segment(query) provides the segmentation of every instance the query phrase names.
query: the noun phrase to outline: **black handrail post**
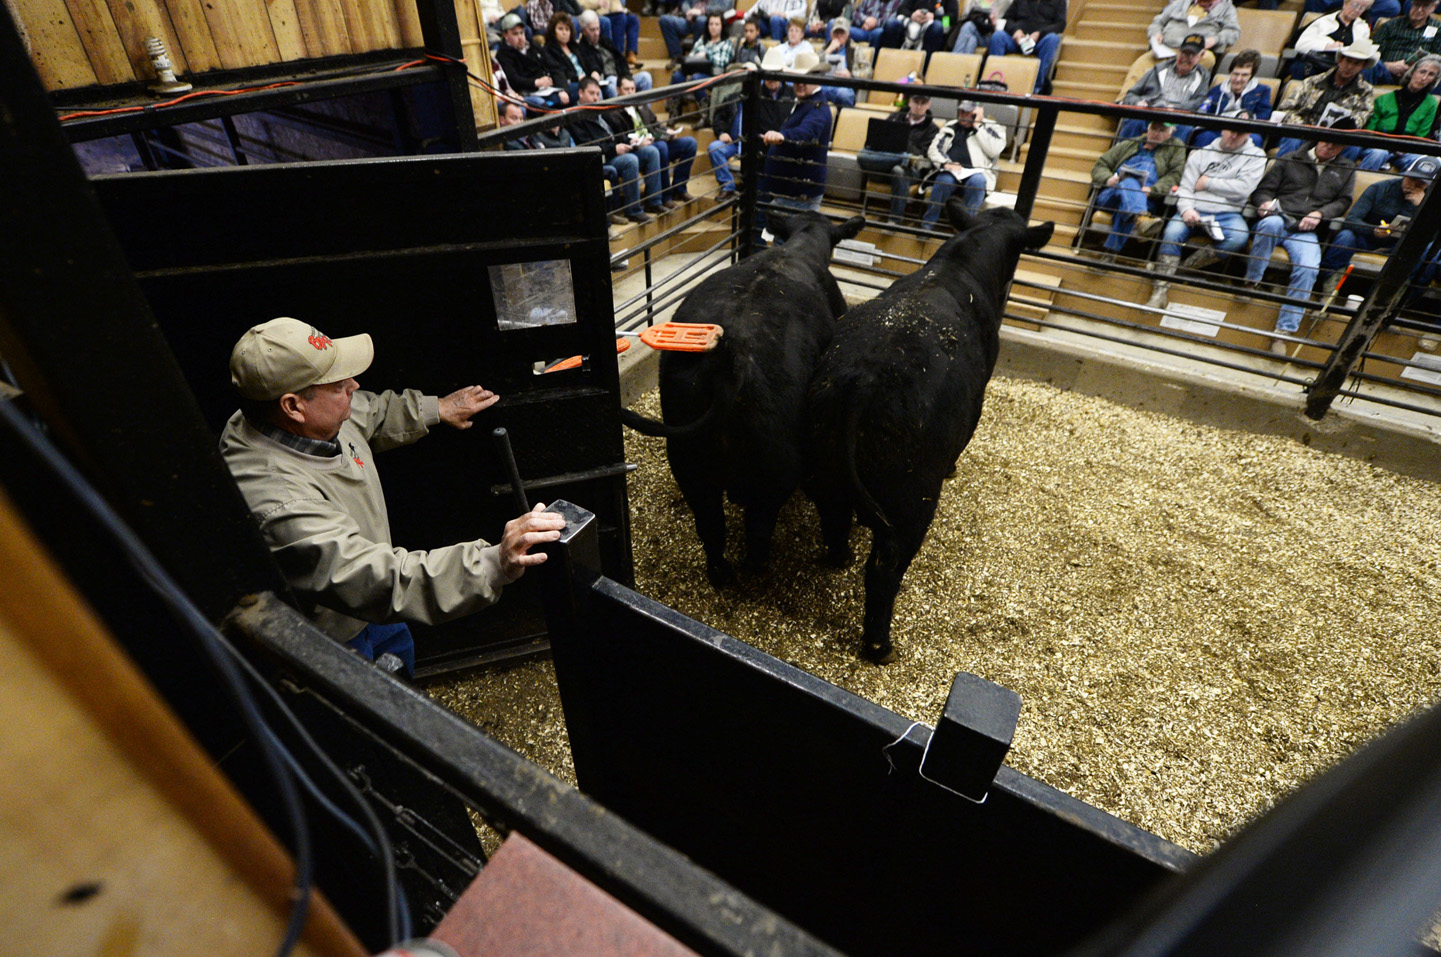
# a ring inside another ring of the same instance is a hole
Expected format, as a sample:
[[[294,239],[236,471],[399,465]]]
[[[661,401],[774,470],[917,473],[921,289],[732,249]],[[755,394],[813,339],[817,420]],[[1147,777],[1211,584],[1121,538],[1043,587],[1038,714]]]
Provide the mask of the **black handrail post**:
[[[416,8],[426,49],[449,57],[451,61],[440,64],[446,87],[451,113],[456,126],[457,152],[471,152],[477,150],[477,133],[474,111],[471,100],[469,82],[455,4],[446,0],[417,0]]]
[[[1412,223],[1388,257],[1367,298],[1352,318],[1322,370],[1307,389],[1305,414],[1314,421],[1323,418],[1354,368],[1386,321],[1396,313],[1407,288],[1427,249],[1436,235],[1434,229],[1423,228],[1419,224],[1434,224],[1441,219],[1441,188],[1432,187],[1413,217]]]
[[[742,259],[749,257],[754,251],[756,214],[759,195],[759,178],[763,155],[756,105],[760,95],[760,79],[756,71],[749,71],[744,83],[742,101],[742,170],[742,184],[740,192],[740,250]]]
[[[1027,144],[1027,156],[1017,194],[1015,212],[1030,220],[1041,182],[1046,158],[1057,121],[1059,107],[1053,103],[1041,103],[1038,108],[1038,113]]]
[[[653,325],[655,320],[654,309],[654,282],[652,270],[652,249],[648,246],[643,252],[647,310],[647,326]]]

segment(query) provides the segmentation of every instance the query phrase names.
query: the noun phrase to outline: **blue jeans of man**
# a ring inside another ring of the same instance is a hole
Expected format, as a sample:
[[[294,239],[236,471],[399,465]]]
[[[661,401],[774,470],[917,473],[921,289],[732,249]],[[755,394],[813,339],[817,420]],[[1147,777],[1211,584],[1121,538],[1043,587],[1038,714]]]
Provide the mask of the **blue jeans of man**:
[[[714,140],[708,146],[708,154],[713,173],[722,193],[735,192],[735,182],[734,177],[728,165],[731,158],[740,155],[740,144],[736,142],[724,143],[719,140]]]
[[[879,47],[900,48],[906,40],[910,18],[896,16],[891,18],[884,24],[879,42]],[[945,36],[945,30],[941,20],[935,19],[925,27],[921,39],[922,49],[928,54],[941,49]]]
[[[1375,0],[1365,17],[1369,24],[1380,18],[1390,18],[1400,15],[1402,6],[1399,0]],[[1329,13],[1339,10],[1343,5],[1344,0],[1305,0],[1304,7],[1304,12]]]
[[[1145,134],[1148,124],[1146,120],[1138,119],[1123,120],[1118,128],[1117,139],[1122,140],[1135,138]],[[1196,127],[1185,125],[1176,125],[1172,132],[1172,137],[1183,144],[1193,133]]]
[[[608,37],[622,55],[630,53],[638,53],[638,46],[640,27],[639,17],[635,14],[626,12],[619,12],[600,16],[600,23],[603,37],[609,32]]]
[[[1033,52],[1040,62],[1034,92],[1039,92],[1048,80],[1053,65],[1057,57],[1062,38],[1060,34],[1049,33],[1041,36],[1037,42]],[[1000,29],[992,33],[989,43],[989,54],[1000,56],[1021,53],[1020,48],[1013,37]],[[1009,92],[1023,93],[1027,91],[1013,90]]]
[[[853,43],[866,43],[875,48],[879,46],[879,42],[884,30],[884,25],[880,25],[870,30],[857,26],[851,26],[850,36]]]
[[[891,190],[891,199],[889,216],[897,221],[903,217],[911,186],[915,179],[913,172],[909,164],[909,154],[884,152],[862,148],[857,155],[857,163],[864,172],[880,176],[889,178]]]
[[[952,194],[959,188],[963,191],[963,200],[968,210],[973,213],[978,212],[983,204],[986,192],[986,180],[984,174],[976,173],[959,182],[953,173],[942,171],[934,181],[928,206],[922,218],[922,225],[933,226],[937,224],[941,211]]]
[[[979,49],[989,49],[989,35],[983,37],[979,29],[973,21],[968,20],[960,25],[952,52],[965,54],[974,53]]]
[[[690,20],[683,16],[671,15],[659,16],[659,27],[668,53],[675,60],[684,56],[682,42],[687,33],[697,38],[703,34],[706,18],[701,17]]]
[[[399,657],[404,664],[406,675],[414,676],[415,658],[415,647],[412,634],[405,623],[388,625],[369,624],[357,635],[346,643],[348,647],[356,651],[368,660],[373,661],[382,654],[389,653]]]
[[[823,86],[820,91],[821,98],[842,108],[854,107],[856,103],[856,89],[835,86]]]
[[[1357,252],[1371,251],[1380,248],[1390,249],[1396,244],[1396,239],[1378,239],[1369,231],[1360,233],[1347,229],[1341,229],[1331,240],[1329,245],[1322,254],[1320,264],[1320,273],[1327,274],[1343,271]]]
[[[1142,187],[1135,177],[1126,177],[1115,186],[1102,189],[1097,198],[1097,206],[1113,213],[1110,233],[1104,243],[1104,249],[1119,253],[1134,228],[1136,217],[1152,210],[1152,198],[1142,191]]]
[[[1358,169],[1373,171],[1383,170],[1389,164],[1404,172],[1422,154],[1407,154],[1395,152],[1379,148],[1368,148],[1363,151],[1360,158],[1357,162]]]
[[[658,140],[653,144],[660,157],[660,176],[662,195],[665,199],[673,199],[686,191],[693,162],[697,152],[697,142],[692,136],[675,137],[669,142]]]
[[[789,18],[785,16],[774,15],[769,18],[768,36],[771,39],[783,42],[787,39],[787,32],[789,24]],[[761,26],[766,27],[766,21],[762,20]]]
[[[1246,244],[1250,230],[1243,216],[1237,211],[1202,215],[1213,216],[1222,230],[1224,237],[1221,241],[1214,243],[1214,248],[1219,252],[1227,254],[1237,251]],[[1204,230],[1204,226],[1199,224],[1194,226],[1186,224],[1179,214],[1166,223],[1159,254],[1180,257],[1184,243],[1198,230]]]
[[[1246,273],[1247,281],[1260,282],[1277,242],[1282,245],[1291,261],[1290,277],[1287,292],[1288,297],[1303,299],[1308,297],[1315,283],[1321,261],[1319,241],[1315,231],[1288,230],[1282,217],[1277,214],[1262,217],[1254,227],[1252,245]],[[1288,304],[1281,307],[1275,326],[1276,331],[1293,333],[1298,330],[1304,307]]]
[[[626,153],[616,155],[611,162],[620,176],[623,201],[622,213],[632,215],[641,212],[640,177],[644,176],[647,200],[650,205],[659,203],[661,194],[660,155],[653,145],[633,149]]]

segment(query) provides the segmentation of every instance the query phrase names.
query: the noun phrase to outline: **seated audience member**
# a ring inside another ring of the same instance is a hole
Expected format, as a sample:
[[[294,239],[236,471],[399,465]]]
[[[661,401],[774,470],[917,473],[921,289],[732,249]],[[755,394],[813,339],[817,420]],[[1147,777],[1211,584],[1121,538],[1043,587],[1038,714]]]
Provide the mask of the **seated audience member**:
[[[1034,92],[1041,92],[1047,85],[1060,45],[1067,18],[1067,0],[1012,0],[1006,12],[1004,30],[998,29],[991,34],[988,46],[990,55],[997,56],[1021,53],[1037,56],[1040,62]],[[1021,93],[1027,91],[1012,90]]]
[[[1341,51],[1335,68],[1324,73],[1290,83],[1272,118],[1281,115],[1280,123],[1332,127],[1341,119],[1348,119],[1354,124],[1353,129],[1363,127],[1368,121],[1374,107],[1375,89],[1361,76],[1364,70],[1375,63],[1378,55],[1374,44],[1368,40],[1355,43]],[[1276,155],[1280,156],[1308,145],[1308,141],[1297,138],[1285,138],[1277,147]],[[1358,156],[1360,148],[1352,148]]]
[[[1438,0],[1412,0],[1404,17],[1394,17],[1377,28],[1371,38],[1378,45],[1380,62],[1366,71],[1366,79],[1374,85],[1389,85],[1400,84],[1404,75],[1424,56],[1441,54],[1441,21],[1435,18]]]
[[[694,137],[680,135],[680,131],[664,128],[648,104],[634,104],[616,110],[614,115],[630,122],[627,128],[624,121],[618,123],[628,136],[634,133],[636,145],[653,147],[659,152],[661,181],[660,204],[668,209],[673,209],[693,200],[687,190],[692,164],[697,152],[697,142]],[[634,82],[629,79],[621,80],[621,95],[626,96],[636,92]]]
[[[1307,26],[1298,38],[1295,47],[1298,55],[1291,68],[1290,74],[1293,79],[1301,79],[1333,68],[1341,51],[1357,42],[1370,39],[1370,28],[1362,16],[1371,5],[1371,0],[1347,0],[1340,10],[1320,17]]]
[[[1173,60],[1161,62],[1149,69],[1122,98],[1122,104],[1154,108],[1163,108],[1197,112],[1205,100],[1210,88],[1211,73],[1199,62],[1204,40],[1197,33],[1183,39]],[[1148,125],[1147,121],[1138,118],[1123,121],[1118,130],[1118,137],[1123,140],[1140,137]],[[1178,126],[1173,134],[1183,144],[1193,130],[1191,126]]]
[[[942,47],[947,31],[946,23],[960,19],[956,0],[901,0],[896,12],[885,24],[880,41],[880,47],[912,49],[923,49],[928,55]],[[1041,0],[1041,2],[1054,2],[1054,0]]]
[[[928,156],[935,173],[922,225],[929,227],[935,226],[947,201],[958,188],[962,190],[963,201],[972,213],[979,212],[988,192],[994,189],[996,180],[994,165],[1005,144],[1005,131],[996,121],[985,119],[983,106],[972,101],[962,101],[957,105],[957,118],[947,123],[931,143]]]
[[[498,25],[500,20],[505,14],[506,10],[502,6],[500,0],[481,0],[480,5],[481,18],[486,32],[487,45],[493,53],[496,48],[502,41],[501,32]]]
[[[992,34],[998,29],[1003,29],[1005,24],[1005,14],[1011,0],[968,0],[961,14],[962,21],[952,48],[952,52],[966,54],[974,53],[979,49],[987,49]]]
[[[875,48],[880,46],[880,42],[885,26],[898,10],[901,0],[859,0],[852,8],[851,27],[851,39],[858,43],[866,43]]]
[[[1097,208],[1112,211],[1111,230],[1104,244],[1103,260],[1113,260],[1123,247],[1139,219],[1143,219],[1141,235],[1149,235],[1161,226],[1160,214],[1166,197],[1179,186],[1186,159],[1186,149],[1174,136],[1174,125],[1160,120],[1152,120],[1142,136],[1121,140],[1099,157],[1091,172],[1092,184],[1100,189],[1096,202]]]
[[[1432,93],[1441,74],[1441,57],[1429,55],[1417,61],[1403,77],[1401,87],[1376,98],[1374,110],[1366,124],[1366,129],[1384,133],[1403,134],[1425,138],[1430,136],[1437,120],[1438,104]],[[1365,170],[1381,170],[1388,162],[1402,169],[1409,168],[1415,156],[1382,148],[1369,148],[1362,151],[1358,166]]]
[[[819,211],[826,181],[826,165],[832,126],[830,109],[819,93],[819,86],[809,81],[810,77],[823,72],[825,68],[814,51],[808,49],[797,52],[791,72],[800,74],[793,83],[794,107],[778,126],[766,128],[761,140],[768,147],[760,184],[762,200],[793,209]],[[768,70],[780,70],[779,47],[767,52],[762,68]]]
[[[550,72],[542,61],[539,49],[527,42],[523,23],[516,13],[508,13],[500,22],[503,42],[497,53],[497,62],[504,72],[510,87],[530,103],[542,107],[566,106],[572,102],[564,83]]]
[[[818,39],[829,39],[832,26],[836,19],[846,19],[848,35],[849,31],[848,11],[850,7],[850,0],[814,0],[806,28],[806,36]]]
[[[498,104],[498,127],[505,127],[519,124],[526,119],[524,107],[514,102],[501,100]],[[538,148],[537,144],[533,142],[531,136],[521,136],[504,141],[503,150],[524,150]]]
[[[1189,35],[1200,36],[1203,49],[1212,51],[1218,57],[1240,39],[1240,23],[1232,0],[1171,0],[1151,22],[1148,31],[1152,53],[1159,59],[1170,59]]]
[[[642,65],[638,58],[640,24],[638,16],[627,11],[624,0],[580,0],[582,11],[577,20],[587,12],[593,12],[598,15],[602,37],[610,42],[621,52],[632,71],[639,71]],[[641,85],[637,75],[637,86]]]
[[[565,82],[572,98],[577,97],[579,80],[587,74],[577,51],[574,23],[570,16],[563,12],[556,12],[551,18],[546,33],[546,43],[542,51],[542,61],[550,74]]]
[[[1199,232],[1212,238],[1212,245],[1203,246],[1188,257],[1184,265],[1188,269],[1199,270],[1244,247],[1249,235],[1249,228],[1242,214],[1252,193],[1257,189],[1265,171],[1267,158],[1263,150],[1242,131],[1222,129],[1216,142],[1189,153],[1177,193],[1177,214],[1166,223],[1155,269],[1157,279],[1147,306],[1158,309],[1166,307],[1169,279],[1177,270],[1184,245],[1191,236]],[[1251,118],[1242,112],[1240,118]]]
[[[807,0],[758,0],[749,13],[764,27],[763,33],[770,39],[782,40],[786,38],[790,20],[799,17],[804,25],[809,5]]]
[[[1287,295],[1298,300],[1308,297],[1314,285],[1321,261],[1318,231],[1328,221],[1343,214],[1352,203],[1356,168],[1342,156],[1343,146],[1322,140],[1309,149],[1295,151],[1273,163],[1250,198],[1258,213],[1245,277],[1248,288],[1258,286],[1278,242],[1285,248],[1291,264]],[[1288,303],[1280,308],[1274,331],[1295,335],[1305,307]],[[1281,356],[1288,352],[1285,341],[1273,338],[1270,349]],[[1353,121],[1344,117],[1331,128],[1338,130],[1356,129]]]
[[[714,111],[712,128],[717,137],[708,147],[710,162],[722,196],[733,195],[736,189],[734,178],[729,168],[729,161],[740,154],[742,133],[743,101],[740,97],[728,100]],[[759,99],[755,106],[760,120],[758,124],[762,129],[774,129],[784,122],[794,102],[794,92],[790,86],[775,78],[762,81]]]
[[[844,78],[851,77],[851,57],[850,28],[849,21],[843,17],[837,17],[831,22],[829,42],[821,54],[822,61],[829,66],[831,76]],[[837,86],[823,86],[821,93],[824,99],[842,108],[856,106],[856,90]]]
[[[867,173],[890,178],[891,200],[889,215],[884,222],[900,222],[903,218],[911,187],[929,166],[928,151],[938,132],[930,108],[930,98],[923,94],[912,94],[908,99],[908,109],[896,111],[887,118],[887,122],[907,125],[908,129],[907,149],[905,153],[897,153],[878,151],[863,147],[857,155],[857,164]]]
[[[793,17],[787,24],[784,41],[777,45],[774,49],[780,50],[783,56],[783,66],[786,70],[792,69],[797,55],[803,50],[814,52],[814,48],[805,37],[805,21],[803,17]]]
[[[586,110],[567,114],[567,124],[576,144],[580,146],[594,145],[601,148],[605,156],[604,163],[614,167],[620,176],[623,201],[622,213],[633,223],[649,223],[654,218],[641,209],[640,179],[644,177],[646,192],[646,210],[657,213],[666,211],[661,204],[660,153],[653,145],[637,145],[632,142],[622,120],[613,119],[614,111],[603,112]],[[591,76],[581,80],[579,95],[581,105],[587,106],[601,103],[600,86]]]
[[[1401,14],[1401,5],[1400,0],[1378,0],[1370,7],[1368,21],[1384,18],[1393,18]],[[1332,13],[1344,8],[1344,0],[1305,0],[1304,11],[1308,13]]]
[[[704,26],[705,32],[694,44],[683,68],[675,71],[671,79],[672,84],[716,75],[726,70],[735,57],[737,45],[734,40],[726,36],[724,17],[719,14],[712,14],[706,18]],[[687,65],[693,60],[698,61],[703,59],[707,62],[707,68],[702,71]]]
[[[689,4],[682,15],[665,15],[659,18],[659,25],[668,53],[674,61],[685,58],[683,43],[685,36],[689,35],[699,40],[708,39],[709,17],[716,16],[721,18],[721,37],[726,38],[725,26],[727,17],[735,8],[735,0],[706,0]],[[693,50],[691,55],[700,55]]]
[[[1323,300],[1335,292],[1343,274],[1356,252],[1392,249],[1416,217],[1416,212],[1441,167],[1441,162],[1433,157],[1419,156],[1407,167],[1403,177],[1383,180],[1369,185],[1347,214],[1343,225],[1320,258],[1320,273],[1326,277],[1322,282],[1320,293]]]
[[[1215,116],[1236,116],[1242,113],[1257,120],[1268,120],[1272,114],[1271,89],[1254,77],[1262,56],[1257,50],[1243,50],[1233,58],[1227,80],[1212,87],[1199,109],[1200,113]],[[1216,130],[1197,129],[1190,141],[1192,149],[1204,148],[1219,136]],[[1251,138],[1257,146],[1262,146],[1262,135],[1252,133]]]
[[[525,0],[524,9],[526,18],[533,32],[545,35],[549,25],[549,21],[555,10],[555,6],[552,0]]]
[[[734,63],[745,67],[754,69],[759,67],[766,51],[760,40],[762,33],[761,21],[753,17],[748,17],[743,23],[742,36],[736,48]]]
[[[581,34],[576,50],[587,75],[594,77],[602,86],[603,94],[607,97],[614,97],[618,91],[617,83],[621,79],[632,76],[639,91],[646,91],[652,88],[652,77],[648,71],[632,72],[628,62],[613,42],[602,37],[600,26],[601,20],[594,10],[586,10],[578,20]]]

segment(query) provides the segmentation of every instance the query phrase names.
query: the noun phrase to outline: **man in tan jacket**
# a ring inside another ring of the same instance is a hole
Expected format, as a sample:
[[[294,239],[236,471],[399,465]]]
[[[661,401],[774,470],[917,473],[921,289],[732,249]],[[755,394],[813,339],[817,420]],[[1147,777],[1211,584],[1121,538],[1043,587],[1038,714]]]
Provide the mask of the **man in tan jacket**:
[[[440,398],[410,390],[377,394],[360,391],[355,378],[371,365],[374,347],[368,334],[332,340],[305,322],[279,317],[246,331],[233,350],[230,363],[232,382],[242,396],[242,408],[226,423],[220,449],[285,577],[316,627],[370,659],[392,652],[414,673],[414,644],[405,620],[436,623],[469,614],[498,600],[502,588],[547,556],[528,551],[538,544],[558,539],[565,520],[543,511],[543,504],[507,524],[498,546],[479,540],[423,551],[408,551],[391,545],[387,509],[372,453],[415,442],[441,421],[457,429],[470,428],[472,416],[498,402],[498,396],[477,385]]]

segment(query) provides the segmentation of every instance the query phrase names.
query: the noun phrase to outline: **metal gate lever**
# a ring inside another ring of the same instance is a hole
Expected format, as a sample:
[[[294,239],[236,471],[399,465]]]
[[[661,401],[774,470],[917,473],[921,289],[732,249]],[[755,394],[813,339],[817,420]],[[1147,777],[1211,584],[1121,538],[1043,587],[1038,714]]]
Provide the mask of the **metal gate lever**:
[[[983,802],[1012,742],[1021,710],[1021,697],[1013,691],[969,673],[961,672],[954,679],[941,717],[926,747],[920,767],[922,777],[978,803]]]

